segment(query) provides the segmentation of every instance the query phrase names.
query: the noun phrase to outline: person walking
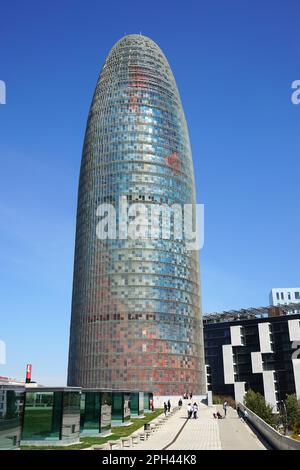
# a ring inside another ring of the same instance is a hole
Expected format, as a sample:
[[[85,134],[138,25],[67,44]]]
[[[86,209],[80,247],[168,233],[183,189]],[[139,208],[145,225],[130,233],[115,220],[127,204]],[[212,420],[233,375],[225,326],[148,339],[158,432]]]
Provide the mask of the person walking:
[[[166,417],[167,415],[168,408],[166,402],[164,402],[164,413]]]
[[[193,409],[190,403],[187,405],[188,420],[189,419],[193,416],[192,415]]]
[[[224,417],[226,417],[227,411],[228,403],[225,399],[224,405],[223,403]]]
[[[153,413],[154,409],[154,401],[152,397],[150,400],[150,409]]]
[[[182,403],[181,397],[178,402],[178,405],[181,410],[182,405],[183,401]]]
[[[167,403],[168,412],[170,413],[171,405],[170,398]]]
[[[193,406],[193,415],[194,419],[197,419],[198,406],[196,402],[195,402]]]
[[[191,391],[190,395],[190,399],[192,399],[193,395]]]

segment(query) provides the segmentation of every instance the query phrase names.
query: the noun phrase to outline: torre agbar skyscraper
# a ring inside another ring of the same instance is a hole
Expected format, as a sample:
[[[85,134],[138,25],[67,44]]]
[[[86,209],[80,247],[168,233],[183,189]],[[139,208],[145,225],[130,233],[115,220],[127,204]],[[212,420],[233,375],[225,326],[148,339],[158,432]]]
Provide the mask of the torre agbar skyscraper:
[[[89,113],[84,143],[79,182],[69,358],[68,385],[77,386],[152,391],[158,395],[178,395],[188,391],[197,394],[205,393],[205,376],[199,271],[199,252],[189,250],[184,239],[158,237],[99,239],[95,231],[100,219],[96,208],[102,204],[112,204],[119,215],[120,197],[129,206],[138,202],[150,209],[152,205],[194,204],[195,200],[193,165],[186,123],[178,90],[167,59],[154,41],[142,35],[127,35],[113,46],[104,64],[98,80]],[[165,219],[161,216],[156,220],[161,229]]]

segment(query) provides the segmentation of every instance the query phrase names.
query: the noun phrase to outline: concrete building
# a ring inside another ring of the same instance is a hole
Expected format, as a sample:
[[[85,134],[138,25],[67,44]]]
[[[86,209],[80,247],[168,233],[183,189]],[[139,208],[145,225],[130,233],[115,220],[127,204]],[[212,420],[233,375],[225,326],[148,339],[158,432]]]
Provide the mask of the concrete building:
[[[0,376],[0,385],[12,385],[25,386],[25,382],[15,378],[4,376]]]
[[[292,304],[299,304],[299,307],[296,306],[288,311],[288,314],[300,313],[300,286],[295,288],[272,288],[270,293],[269,298],[270,305],[275,306],[285,305]]]
[[[244,394],[249,388],[262,394],[275,411],[280,401],[285,399],[287,394],[296,394],[300,399],[300,314],[288,314],[290,306],[278,307],[255,308],[207,315],[203,316],[204,328],[205,352],[209,387],[214,394],[229,395],[242,402]]]

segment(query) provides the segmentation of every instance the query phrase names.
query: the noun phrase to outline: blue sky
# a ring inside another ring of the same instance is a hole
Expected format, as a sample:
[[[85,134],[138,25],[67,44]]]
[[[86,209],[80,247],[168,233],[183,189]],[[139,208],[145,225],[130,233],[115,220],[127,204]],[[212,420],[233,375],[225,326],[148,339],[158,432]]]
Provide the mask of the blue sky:
[[[82,145],[87,115],[95,84],[103,62],[113,44],[125,34],[141,32],[156,41],[168,57],[180,91],[190,131],[196,177],[198,201],[205,204],[205,244],[201,254],[203,312],[243,307],[267,305],[270,287],[299,286],[299,195],[299,140],[300,106],[291,104],[291,81],[300,79],[299,58],[300,6],[297,1],[217,0],[175,2],[170,0],[145,2],[137,1],[18,1],[2,1],[0,15],[0,42],[1,46],[0,77],[7,84],[7,105],[0,105],[0,338],[7,344],[7,365],[0,365],[0,374],[23,378],[27,361],[33,363],[33,378],[45,384],[65,383],[68,347],[77,189]]]

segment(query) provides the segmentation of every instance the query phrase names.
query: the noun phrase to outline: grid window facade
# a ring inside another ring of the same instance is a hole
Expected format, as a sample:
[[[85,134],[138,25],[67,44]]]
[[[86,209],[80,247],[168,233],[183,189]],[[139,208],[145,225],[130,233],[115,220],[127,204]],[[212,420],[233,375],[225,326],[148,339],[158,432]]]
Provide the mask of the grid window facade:
[[[68,385],[134,390],[152,390],[157,394],[182,394],[188,389],[196,393],[205,393],[203,338],[201,318],[198,251],[188,251],[185,241],[165,238],[99,240],[96,236],[97,206],[102,203],[111,203],[118,210],[120,196],[125,197],[128,204],[142,202],[150,211],[153,204],[195,204],[193,165],[187,127],[176,83],[166,58],[158,46],[151,40],[141,35],[129,35],[117,42],[108,55],[98,79],[87,122],[79,182],[76,235],[68,377]],[[164,216],[157,221],[161,230],[164,226]]]

